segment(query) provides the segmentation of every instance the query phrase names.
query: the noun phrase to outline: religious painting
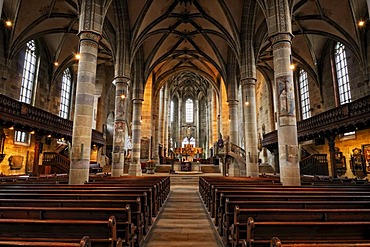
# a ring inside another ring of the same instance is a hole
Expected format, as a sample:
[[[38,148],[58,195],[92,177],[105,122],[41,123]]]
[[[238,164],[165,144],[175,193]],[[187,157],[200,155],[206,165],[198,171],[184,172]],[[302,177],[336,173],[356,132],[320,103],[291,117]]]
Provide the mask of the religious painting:
[[[364,144],[366,145],[362,145],[362,150],[364,158],[364,160],[366,168],[366,172],[369,173],[370,173],[370,144]]]
[[[294,92],[294,90],[291,76],[281,76],[276,78],[277,82],[278,100],[278,104],[279,116],[294,116],[295,114]]]
[[[122,145],[124,144],[122,144],[124,140],[124,135],[125,123],[123,122],[116,122],[116,124],[114,126],[115,130],[114,131],[114,140],[115,144]]]

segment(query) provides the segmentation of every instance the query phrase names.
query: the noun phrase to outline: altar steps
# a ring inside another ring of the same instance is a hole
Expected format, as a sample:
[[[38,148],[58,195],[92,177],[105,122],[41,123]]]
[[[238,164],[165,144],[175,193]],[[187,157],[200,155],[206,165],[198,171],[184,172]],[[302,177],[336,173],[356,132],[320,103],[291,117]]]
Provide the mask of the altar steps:
[[[199,184],[199,175],[185,175],[175,174],[170,176],[171,186],[174,185],[187,185],[198,186]]]

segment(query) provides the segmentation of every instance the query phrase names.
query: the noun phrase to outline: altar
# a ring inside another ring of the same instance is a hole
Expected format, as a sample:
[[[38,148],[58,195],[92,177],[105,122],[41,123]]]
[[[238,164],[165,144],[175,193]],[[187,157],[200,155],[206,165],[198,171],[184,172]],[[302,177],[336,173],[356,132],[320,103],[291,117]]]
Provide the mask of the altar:
[[[182,148],[175,148],[174,152],[179,158],[180,162],[179,163],[174,165],[174,170],[177,171],[200,171],[200,163],[198,162],[194,162],[194,156],[198,154],[202,154],[203,152],[202,148],[193,147],[193,145],[191,144],[187,144]]]

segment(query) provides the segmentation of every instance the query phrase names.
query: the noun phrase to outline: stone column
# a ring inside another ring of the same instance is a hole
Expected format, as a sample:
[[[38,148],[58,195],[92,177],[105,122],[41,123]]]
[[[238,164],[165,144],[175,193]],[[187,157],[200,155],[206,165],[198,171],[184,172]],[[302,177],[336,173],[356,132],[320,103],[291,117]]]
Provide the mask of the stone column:
[[[159,93],[158,100],[158,127],[157,136],[158,144],[161,144],[162,146],[162,150],[160,154],[159,153],[159,157],[163,156],[163,150],[164,146],[163,139],[163,120],[164,116],[163,109],[164,90],[165,89],[161,88]],[[160,164],[160,159],[157,161],[159,161],[158,164]]]
[[[195,136],[196,142],[195,146],[198,147],[200,147],[199,132],[200,128],[199,117],[199,99],[197,99],[199,98],[195,99],[194,110],[194,117],[195,115],[194,122],[196,127]]]
[[[330,171],[332,177],[337,177],[337,174],[335,164],[335,141],[336,135],[331,135],[326,137],[328,141],[329,150],[330,158],[330,163],[331,169],[327,169]]]
[[[289,68],[291,61],[291,41],[292,35],[289,33],[279,33],[271,37],[273,52],[274,67],[275,73],[274,75],[275,79],[278,122],[277,121],[279,160],[281,182],[286,186],[300,186],[300,173],[298,157],[298,145],[297,130],[295,110],[295,99],[294,92],[293,71]]]
[[[167,83],[166,83],[164,95],[163,112],[163,124],[164,128],[163,133],[163,145],[167,150],[166,154],[163,156],[166,157],[168,156],[169,144],[168,138],[169,118],[169,100],[168,102],[169,97],[168,96],[169,92],[168,88]]]
[[[72,157],[69,176],[69,184],[82,184],[89,179],[89,169],[91,145],[91,139],[93,116],[93,109],[95,88],[96,68],[97,63],[98,43],[101,37],[100,34],[86,31],[79,32],[80,42],[79,44],[81,57],[78,64],[77,83],[74,115],[72,141]]]
[[[182,99],[180,96],[178,99],[178,109],[177,107],[178,111],[178,140],[179,144],[178,147],[181,147],[182,145],[182,137],[183,139],[182,132],[182,121],[183,119],[182,114],[183,110],[182,103]]]
[[[238,136],[239,138],[238,127],[238,101],[234,99],[232,100],[228,100],[229,112],[229,120],[230,138],[230,142],[236,145],[240,144],[239,143]]]
[[[116,77],[115,80],[116,84],[115,107],[115,119],[114,126],[113,143],[112,166],[111,177],[117,177],[122,176],[124,172],[125,142],[125,136],[127,128],[126,123],[126,112],[127,104],[128,86],[129,78],[125,77]]]
[[[129,168],[128,174],[132,176],[141,176],[142,174],[140,159],[140,155],[141,133],[141,125],[142,105],[143,99],[141,98],[134,98],[133,101],[133,113],[132,134],[132,161]]]
[[[255,177],[259,177],[258,156],[258,140],[257,131],[256,108],[256,103],[255,90],[256,78],[244,78],[242,81],[242,95],[244,106],[244,114],[243,118],[245,131],[245,140],[246,162],[246,176]]]
[[[40,155],[41,141],[43,137],[43,135],[39,134],[35,134],[35,139],[34,156],[33,171],[33,175],[39,175],[39,161]]]

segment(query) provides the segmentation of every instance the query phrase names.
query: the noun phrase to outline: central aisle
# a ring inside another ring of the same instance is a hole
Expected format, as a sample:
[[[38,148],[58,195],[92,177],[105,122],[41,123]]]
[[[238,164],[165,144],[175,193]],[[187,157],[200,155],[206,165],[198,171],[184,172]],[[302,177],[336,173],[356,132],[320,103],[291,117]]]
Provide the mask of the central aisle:
[[[188,246],[198,246],[217,247],[222,246],[217,240],[207,214],[201,201],[198,194],[198,190],[197,186],[188,186],[184,185],[176,186],[171,186],[172,191],[169,198],[157,219],[148,237],[146,247],[155,247]]]

